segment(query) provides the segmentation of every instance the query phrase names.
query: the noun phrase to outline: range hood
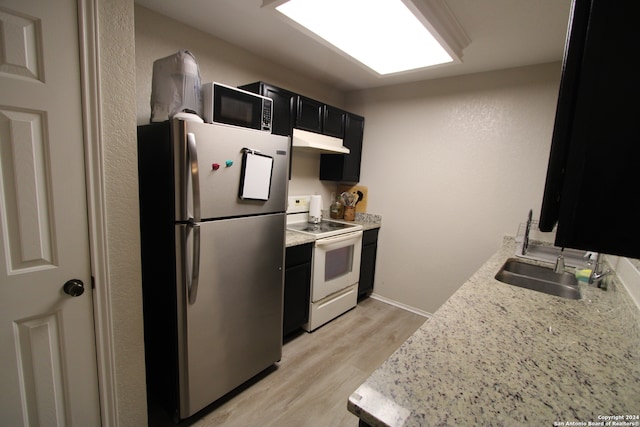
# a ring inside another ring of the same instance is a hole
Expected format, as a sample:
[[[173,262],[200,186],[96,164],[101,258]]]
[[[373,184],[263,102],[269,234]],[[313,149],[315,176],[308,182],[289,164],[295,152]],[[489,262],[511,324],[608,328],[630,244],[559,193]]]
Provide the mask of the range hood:
[[[349,154],[350,150],[343,146],[343,142],[342,139],[306,131],[299,129],[293,129],[292,142],[292,146],[296,149],[301,150],[299,149],[323,153],[340,154]]]

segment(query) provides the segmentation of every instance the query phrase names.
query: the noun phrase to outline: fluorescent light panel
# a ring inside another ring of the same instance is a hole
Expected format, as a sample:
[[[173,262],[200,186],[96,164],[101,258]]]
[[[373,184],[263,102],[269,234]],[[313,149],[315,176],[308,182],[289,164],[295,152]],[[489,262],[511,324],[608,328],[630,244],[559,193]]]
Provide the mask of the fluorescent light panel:
[[[290,0],[276,8],[280,12],[381,75],[421,68],[453,61],[452,58],[418,19],[401,0]]]

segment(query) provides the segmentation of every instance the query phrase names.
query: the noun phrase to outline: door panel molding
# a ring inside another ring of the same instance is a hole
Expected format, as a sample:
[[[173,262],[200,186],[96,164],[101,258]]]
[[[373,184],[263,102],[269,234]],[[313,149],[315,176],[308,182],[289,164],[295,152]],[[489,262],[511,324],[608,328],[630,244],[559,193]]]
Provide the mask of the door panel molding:
[[[0,58],[0,73],[17,78],[44,81],[42,53],[42,34],[38,19],[13,13],[0,7],[0,40],[5,41],[2,48],[7,49]]]
[[[5,252],[7,257],[7,274],[11,275],[30,272],[56,267],[56,252],[55,235],[52,225],[52,210],[50,204],[52,197],[48,176],[51,169],[46,131],[46,113],[39,111],[23,111],[0,107],[0,148],[2,164],[0,164],[0,205],[6,216],[2,222]]]
[[[59,318],[60,312],[54,313],[14,322],[14,335],[17,350],[20,354],[17,360],[19,361],[20,393],[25,419],[25,425],[39,425],[66,426],[68,422],[64,406],[66,390],[61,374],[63,367],[63,342]]]

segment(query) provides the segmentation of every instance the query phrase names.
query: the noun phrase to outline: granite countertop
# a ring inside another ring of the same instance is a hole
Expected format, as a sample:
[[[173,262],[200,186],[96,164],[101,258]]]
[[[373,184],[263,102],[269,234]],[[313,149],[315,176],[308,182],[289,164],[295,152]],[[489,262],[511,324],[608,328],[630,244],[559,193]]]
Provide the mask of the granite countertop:
[[[622,416],[615,422],[628,422],[620,425],[640,425],[640,419],[624,417],[640,415],[640,311],[615,276],[611,276],[607,292],[581,283],[582,300],[569,300],[501,283],[493,278],[506,259],[513,257],[516,241],[505,237],[503,246],[430,318],[351,395],[348,401],[348,410],[372,426],[517,425],[607,425],[610,416]]]
[[[382,220],[380,215],[377,215],[365,213],[356,213],[355,221],[340,221],[343,222],[359,224],[363,226],[363,231],[375,228],[380,228]],[[312,243],[316,240],[315,236],[309,234],[286,230],[286,247],[296,246],[308,243]],[[328,213],[323,212],[323,218],[330,219]]]

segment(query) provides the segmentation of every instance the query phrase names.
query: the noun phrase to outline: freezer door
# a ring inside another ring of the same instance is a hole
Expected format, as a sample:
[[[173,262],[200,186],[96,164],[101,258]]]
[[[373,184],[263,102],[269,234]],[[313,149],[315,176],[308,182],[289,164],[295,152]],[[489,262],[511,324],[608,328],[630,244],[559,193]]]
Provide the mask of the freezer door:
[[[269,215],[203,222],[198,224],[200,241],[199,248],[194,244],[195,227],[188,225],[177,225],[179,247],[178,280],[179,351],[180,419],[190,416],[282,358],[282,315],[285,220],[285,214]],[[194,273],[197,277],[197,292],[190,302],[189,294],[193,284]],[[194,256],[200,250],[199,272],[194,272]]]
[[[175,119],[173,128],[174,132],[174,144],[176,179],[176,218],[180,221],[194,220],[282,212],[286,211],[288,169],[289,163],[289,138],[260,131],[225,125],[191,122]],[[259,189],[257,197],[241,198],[243,177],[251,177]],[[249,162],[260,167],[246,170],[243,166],[243,155],[259,155],[260,162]],[[270,169],[265,170],[265,163]]]

